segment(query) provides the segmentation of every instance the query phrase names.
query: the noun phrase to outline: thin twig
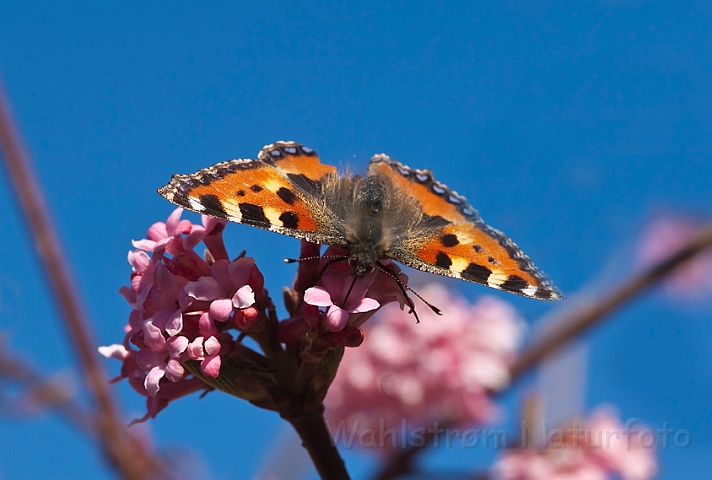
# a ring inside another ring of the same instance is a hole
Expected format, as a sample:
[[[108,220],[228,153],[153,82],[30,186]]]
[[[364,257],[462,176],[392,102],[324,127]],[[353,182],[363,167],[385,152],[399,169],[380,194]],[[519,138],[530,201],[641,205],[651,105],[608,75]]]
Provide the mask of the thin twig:
[[[616,309],[620,307],[660,281],[678,267],[686,262],[712,245],[712,224],[698,231],[681,250],[665,260],[614,288],[601,299],[589,302],[567,314],[557,323],[558,327],[548,332],[531,344],[518,358],[510,369],[510,377],[513,381],[518,378],[560,349],[565,344],[574,338],[580,335],[605,318]]]
[[[712,225],[708,225],[697,232],[683,248],[665,260],[612,289],[600,299],[588,302],[577,308],[564,314],[557,322],[555,328],[545,333],[522,352],[516,361],[510,368],[510,382],[501,389],[492,392],[493,396],[511,388],[512,384],[561,348],[608,317],[611,313],[661,281],[672,272],[695,256],[712,246]],[[434,435],[425,438],[425,444],[418,447],[405,448],[389,459],[375,477],[379,480],[388,480],[396,478],[412,471],[412,464],[417,455],[433,442]]]
[[[126,430],[108,387],[108,382],[99,361],[89,322],[84,313],[75,284],[67,266],[41,190],[36,180],[27,155],[14,125],[4,90],[0,83],[0,148],[10,179],[42,264],[47,278],[74,347],[85,382],[98,408],[96,428],[108,458],[125,479],[146,479],[159,473],[158,463],[151,456],[144,445],[140,446]]]
[[[77,402],[66,387],[46,377],[29,367],[26,360],[17,360],[18,355],[9,352],[9,348],[0,340],[0,380],[5,379],[20,385],[27,394],[35,399],[36,403],[31,408],[44,408],[54,410],[77,429],[89,435],[96,435],[93,426],[93,412]],[[21,406],[26,407],[26,401],[23,397]]]

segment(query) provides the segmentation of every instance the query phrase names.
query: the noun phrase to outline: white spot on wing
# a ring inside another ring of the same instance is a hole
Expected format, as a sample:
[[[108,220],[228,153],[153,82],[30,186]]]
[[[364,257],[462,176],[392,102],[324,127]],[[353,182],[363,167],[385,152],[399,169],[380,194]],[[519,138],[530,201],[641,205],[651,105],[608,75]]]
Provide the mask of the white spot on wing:
[[[237,222],[241,222],[242,213],[239,208],[239,202],[229,199],[225,199],[223,202],[223,207],[229,218],[229,220]]]
[[[461,272],[465,270],[469,266],[470,262],[464,258],[458,257],[450,257],[452,262],[452,263],[449,269],[454,272]]]
[[[533,297],[536,293],[538,291],[538,287],[532,286],[531,285],[521,290],[522,294]]]
[[[489,287],[497,289],[500,289],[502,284],[507,281],[508,275],[499,273],[492,272],[486,281]]]
[[[446,190],[442,188],[438,185],[433,184],[431,188],[432,188],[433,192],[439,195],[440,195],[444,194]]]
[[[205,210],[205,206],[203,206],[200,202],[200,201],[193,197],[188,197],[188,201],[189,201],[191,207],[194,211],[201,212]]]
[[[279,218],[282,212],[274,207],[266,206],[263,209],[263,214],[269,221],[273,225],[279,225],[282,223]]]

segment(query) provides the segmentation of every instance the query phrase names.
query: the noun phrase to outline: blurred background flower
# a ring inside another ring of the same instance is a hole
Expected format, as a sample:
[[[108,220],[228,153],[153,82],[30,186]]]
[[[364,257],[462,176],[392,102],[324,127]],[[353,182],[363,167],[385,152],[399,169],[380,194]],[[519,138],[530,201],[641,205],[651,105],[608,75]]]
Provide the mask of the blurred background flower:
[[[602,480],[618,478],[625,480],[650,480],[657,474],[656,441],[653,433],[641,426],[631,429],[621,424],[617,417],[602,408],[583,421],[576,421],[548,432],[548,437],[526,448],[517,448],[505,451],[492,468],[492,473],[495,480]]]
[[[384,430],[402,431],[403,425],[410,432],[423,427],[429,428],[436,422],[457,426],[486,423],[495,419],[496,409],[489,392],[503,386],[508,382],[508,366],[513,359],[526,325],[511,305],[494,297],[482,296],[476,303],[469,303],[436,282],[417,289],[423,297],[444,311],[441,317],[424,307],[421,312],[421,323],[417,324],[411,314],[394,304],[384,307],[363,327],[365,340],[361,347],[346,351],[338,372],[326,399],[326,416],[332,431],[363,439],[361,446],[381,449],[386,453],[395,447],[409,446],[392,435],[382,439]]]
[[[679,251],[705,223],[701,219],[679,213],[667,212],[656,216],[647,224],[640,238],[637,253],[637,262],[640,267],[650,267]],[[712,296],[712,251],[707,251],[697,256],[666,279],[663,286],[664,290],[669,297],[684,302],[694,301],[699,302],[708,301]]]

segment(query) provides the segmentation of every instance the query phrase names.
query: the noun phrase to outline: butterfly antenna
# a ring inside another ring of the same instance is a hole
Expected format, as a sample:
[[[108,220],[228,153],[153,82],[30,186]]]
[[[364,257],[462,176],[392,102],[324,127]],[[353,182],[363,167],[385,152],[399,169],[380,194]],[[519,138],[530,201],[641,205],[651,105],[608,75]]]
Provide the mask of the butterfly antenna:
[[[313,256],[300,258],[296,259],[292,258],[285,258],[284,261],[286,263],[292,263],[306,261],[310,260],[314,260],[329,259],[324,266],[313,280],[314,285],[318,282],[328,267],[335,263],[339,261],[343,261],[348,259],[348,257],[344,255],[331,255],[329,256]]]
[[[348,257],[344,255],[332,255],[328,256],[316,256],[304,257],[296,259],[292,258],[285,258],[284,261],[286,263],[293,263],[311,260],[329,259],[319,272],[313,279],[311,282],[312,285],[316,285],[316,284],[321,278],[329,266],[336,262],[343,261],[348,259]],[[297,309],[302,305],[303,299],[302,299],[297,307]],[[353,285],[350,287],[353,288]]]
[[[425,304],[435,313],[438,315],[443,315],[442,311],[438,308],[426,300],[419,294],[414,290],[408,286],[406,285],[405,284],[405,288],[411,292]]]
[[[337,259],[342,260],[348,257],[341,255],[338,256],[334,255],[328,256],[314,256],[298,258],[284,258],[284,262],[288,264],[291,263],[295,263],[299,262],[312,260],[331,259]]]
[[[420,317],[418,317],[418,312],[415,311],[415,305],[409,296],[406,287],[398,276],[380,262],[376,262],[376,266],[388,274],[396,283],[400,289],[407,303],[410,308],[410,313],[412,313],[415,318],[415,323],[420,323]]]
[[[378,261],[377,265],[394,279],[399,286],[399,287],[406,298],[410,299],[405,291],[406,290],[410,291],[434,312],[438,315],[443,315],[442,311],[437,307],[429,302],[425,299],[416,291],[407,285],[403,284],[403,283],[398,276],[384,265],[379,262]],[[414,307],[411,302],[409,302],[413,311]],[[416,317],[417,320],[417,314]]]

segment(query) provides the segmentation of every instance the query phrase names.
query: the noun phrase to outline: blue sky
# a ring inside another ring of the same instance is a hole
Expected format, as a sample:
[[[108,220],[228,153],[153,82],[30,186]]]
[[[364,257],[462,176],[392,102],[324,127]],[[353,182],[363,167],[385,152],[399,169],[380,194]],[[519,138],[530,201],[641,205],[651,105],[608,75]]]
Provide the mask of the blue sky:
[[[225,159],[255,156],[263,145],[278,140],[297,140],[317,150],[324,161],[362,171],[371,155],[382,151],[410,166],[433,169],[437,179],[466,196],[490,224],[507,232],[565,292],[603,291],[632,273],[635,242],[646,222],[662,211],[682,211],[708,219],[712,211],[712,5],[705,1],[650,2],[642,1],[564,2],[344,2],[120,3],[5,2],[0,13],[0,71],[18,122],[32,156],[100,343],[118,342],[130,308],[115,291],[129,279],[126,255],[132,239],[142,238],[149,224],[166,218],[173,207],[154,192],[175,173],[187,173]],[[661,449],[662,478],[705,478],[712,467],[712,330],[709,307],[681,305],[651,294],[628,306],[586,338],[586,409],[607,402],[617,405],[624,418],[634,417],[655,428],[665,423],[692,433],[690,447]],[[4,254],[0,277],[0,329],[8,346],[48,373],[74,370],[74,361],[4,173],[0,175],[1,247]],[[178,402],[149,424],[158,449],[167,453],[191,451],[215,478],[250,478],[282,423],[277,416],[218,394]],[[0,421],[0,476],[4,478],[112,478],[95,446],[56,418],[46,415],[29,421]],[[244,249],[257,260],[273,293],[290,282],[295,267],[282,264],[282,256],[298,254],[297,240],[235,224],[225,233],[231,253]],[[433,467],[486,463],[492,452],[473,452],[466,461],[449,451],[427,456]],[[495,293],[512,302],[532,324],[557,306]],[[142,415],[144,401],[123,383],[114,389],[130,418]],[[357,473],[369,470],[368,457],[347,452],[347,460]],[[452,286],[471,298],[490,292],[479,286],[452,282]],[[521,391],[505,398],[505,405],[516,405]],[[113,375],[119,365],[106,363]]]

